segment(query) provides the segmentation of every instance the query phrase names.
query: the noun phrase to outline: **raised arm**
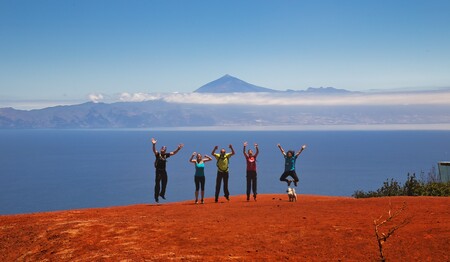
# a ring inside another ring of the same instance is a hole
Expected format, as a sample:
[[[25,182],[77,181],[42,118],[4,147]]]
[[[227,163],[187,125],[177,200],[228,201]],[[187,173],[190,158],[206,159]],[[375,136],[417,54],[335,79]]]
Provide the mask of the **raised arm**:
[[[170,155],[174,155],[178,153],[181,149],[182,147],[183,149],[184,144],[179,144],[176,150],[171,152],[170,151]]]
[[[281,152],[284,156],[286,155],[284,150],[280,144],[277,145]]]
[[[259,153],[259,149],[258,144],[255,143],[254,145],[256,150],[254,157],[256,158],[257,157]]]
[[[248,158],[247,152],[246,151],[246,147],[248,143],[246,142],[244,142],[243,147],[243,153],[246,158]]]
[[[157,142],[153,137],[151,141],[152,143],[152,148],[155,155],[159,152],[156,150],[156,142]]]
[[[231,156],[235,154],[235,152],[232,145],[230,143],[229,147],[231,151],[230,157]]]
[[[214,155],[215,155],[215,153],[218,148],[218,146],[215,146],[213,149],[211,154]]]
[[[211,157],[207,155],[205,155],[203,159],[203,162],[207,162],[212,160],[212,157]]]
[[[197,161],[193,159],[196,155],[196,151],[195,153],[194,151],[189,160],[189,162],[195,163]]]
[[[303,151],[306,147],[306,145],[303,145],[300,150],[296,153],[296,157],[298,157]]]

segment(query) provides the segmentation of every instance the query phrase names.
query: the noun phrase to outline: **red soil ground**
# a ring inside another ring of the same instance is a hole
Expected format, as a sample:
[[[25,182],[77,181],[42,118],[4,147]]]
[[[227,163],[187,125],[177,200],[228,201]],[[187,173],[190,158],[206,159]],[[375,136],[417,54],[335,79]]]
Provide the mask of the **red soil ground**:
[[[166,204],[146,204],[130,206],[17,215],[0,216],[0,261],[113,261],[208,260],[252,260],[275,261],[283,260],[304,261],[374,261],[379,258],[378,247],[374,231],[373,221],[382,215],[386,216],[392,204],[392,211],[399,209],[406,202],[406,209],[386,227],[382,229],[382,233],[405,219],[411,220],[408,224],[400,228],[388,239],[383,248],[388,261],[450,261],[450,198],[416,197],[401,197],[361,199],[299,195],[298,202],[287,202],[287,195],[260,195],[257,202],[247,202],[244,196],[233,196],[230,202],[214,203],[212,199],[207,199],[204,205],[195,205],[192,201]]]

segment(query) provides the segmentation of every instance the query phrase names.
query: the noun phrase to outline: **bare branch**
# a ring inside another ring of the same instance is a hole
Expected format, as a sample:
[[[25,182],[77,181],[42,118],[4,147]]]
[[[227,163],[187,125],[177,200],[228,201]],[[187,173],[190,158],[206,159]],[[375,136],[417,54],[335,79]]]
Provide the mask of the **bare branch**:
[[[380,256],[380,261],[384,261],[387,259],[384,257],[383,250],[383,245],[387,240],[395,231],[404,226],[410,222],[411,221],[407,218],[400,222],[399,224],[395,225],[388,229],[386,233],[382,232],[380,234],[380,228],[387,223],[392,221],[395,218],[401,214],[406,208],[406,203],[404,202],[402,207],[396,211],[392,213],[391,210],[392,209],[391,202],[389,205],[390,207],[388,211],[388,217],[382,221],[380,222],[381,219],[383,219],[383,215],[382,215],[377,219],[374,220],[375,232],[378,244]]]

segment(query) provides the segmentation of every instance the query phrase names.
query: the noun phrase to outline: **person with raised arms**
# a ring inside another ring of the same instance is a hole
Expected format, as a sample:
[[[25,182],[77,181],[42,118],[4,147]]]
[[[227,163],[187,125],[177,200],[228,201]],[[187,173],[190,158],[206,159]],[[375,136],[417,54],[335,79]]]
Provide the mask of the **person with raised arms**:
[[[253,154],[253,150],[249,149],[247,153],[246,150],[246,146],[249,144],[246,142],[244,142],[243,147],[243,153],[245,157],[247,165],[246,172],[247,188],[246,192],[247,196],[247,201],[251,200],[250,199],[250,190],[252,190],[254,199],[256,202],[257,190],[257,176],[256,163],[256,159],[259,153],[259,149],[258,144],[255,143],[254,145],[256,152],[257,153]]]
[[[294,150],[290,150],[286,153],[279,143],[278,145],[277,145],[283,155],[285,159],[285,169],[283,173],[280,178],[280,181],[286,181],[289,187],[293,181],[295,186],[297,186],[299,180],[297,175],[296,172],[295,167],[296,161],[298,157],[303,151],[306,147],[306,145],[303,145],[300,150],[296,153],[295,154]],[[287,177],[289,176],[293,178],[293,180],[288,180]]]
[[[217,162],[216,164],[218,169],[217,173],[216,182],[215,197],[215,201],[217,204],[221,185],[222,179],[224,183],[223,189],[224,187],[224,195],[228,202],[230,200],[229,197],[228,183],[229,177],[229,158],[235,154],[235,152],[231,144],[230,143],[229,147],[231,151],[230,153],[226,153],[226,149],[222,148],[219,155],[215,153],[219,146],[215,146],[212,152],[212,155],[216,158]]]
[[[200,187],[201,189],[201,204],[204,204],[205,179],[205,175],[204,170],[205,166],[205,162],[211,161],[212,159],[211,157],[207,155],[203,158],[201,154],[197,154],[195,151],[191,156],[189,162],[194,163],[195,167],[195,171],[194,180],[196,189],[195,190],[195,204],[198,204],[198,198]],[[196,159],[193,158],[196,157]]]
[[[179,144],[176,150],[168,153],[165,151],[167,150],[166,146],[162,146],[159,153],[156,149],[157,140],[154,138],[151,139],[152,144],[153,152],[156,158],[154,163],[155,169],[155,181],[154,194],[155,202],[159,204],[159,197],[165,199],[165,195],[168,178],[166,168],[167,157],[168,158],[174,155],[180,151],[184,145],[183,144]]]

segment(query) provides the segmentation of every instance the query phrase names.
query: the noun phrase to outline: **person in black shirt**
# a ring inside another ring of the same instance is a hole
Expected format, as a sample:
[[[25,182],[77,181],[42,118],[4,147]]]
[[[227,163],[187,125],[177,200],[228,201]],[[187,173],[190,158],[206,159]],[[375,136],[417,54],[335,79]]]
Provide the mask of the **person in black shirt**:
[[[157,141],[152,137],[153,151],[156,158],[154,163],[155,167],[155,188],[154,196],[157,203],[159,202],[159,197],[165,198],[165,194],[168,178],[166,170],[166,166],[167,158],[179,152],[184,145],[183,144],[179,144],[176,150],[168,153],[166,151],[166,146],[162,146],[159,153],[156,149],[156,145]]]

